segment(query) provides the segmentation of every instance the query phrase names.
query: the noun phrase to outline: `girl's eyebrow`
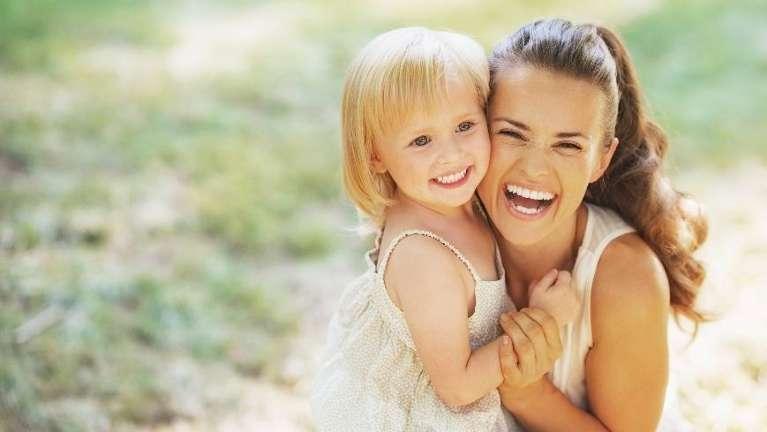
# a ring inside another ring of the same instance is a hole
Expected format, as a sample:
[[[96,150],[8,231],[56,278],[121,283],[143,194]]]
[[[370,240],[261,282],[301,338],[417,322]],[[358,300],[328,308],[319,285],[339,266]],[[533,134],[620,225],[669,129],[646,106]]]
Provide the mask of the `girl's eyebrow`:
[[[521,122],[504,117],[496,117],[491,121],[495,122],[500,121],[508,123],[522,130],[530,132],[530,128],[525,124]],[[582,138],[588,140],[588,136],[580,132],[577,131],[573,132],[560,132],[556,134],[556,138]]]
[[[474,110],[472,111],[468,111],[460,115],[454,117],[454,121],[455,120],[476,116],[482,113],[481,112],[480,110]]]
[[[431,133],[433,128],[429,126],[417,126],[411,130],[406,128],[405,131],[408,135],[418,135]],[[455,117],[455,120],[467,118],[479,115],[481,114],[481,111],[469,111]]]

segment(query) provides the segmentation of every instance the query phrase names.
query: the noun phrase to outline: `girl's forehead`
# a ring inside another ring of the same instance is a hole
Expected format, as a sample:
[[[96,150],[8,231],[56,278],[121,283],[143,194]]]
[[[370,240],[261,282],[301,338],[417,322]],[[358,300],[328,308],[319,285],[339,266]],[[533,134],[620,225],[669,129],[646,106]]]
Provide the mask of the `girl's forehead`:
[[[387,131],[416,130],[439,126],[445,123],[458,122],[467,117],[480,115],[484,114],[484,102],[472,84],[461,81],[447,82],[443,91],[439,92],[434,98],[404,103],[396,110],[398,115],[392,116],[388,122]]]

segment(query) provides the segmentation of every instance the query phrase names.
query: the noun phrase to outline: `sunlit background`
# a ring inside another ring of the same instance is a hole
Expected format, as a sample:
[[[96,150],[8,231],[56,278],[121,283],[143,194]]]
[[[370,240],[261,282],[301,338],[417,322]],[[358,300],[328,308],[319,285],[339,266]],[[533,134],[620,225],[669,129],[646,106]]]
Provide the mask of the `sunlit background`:
[[[352,233],[356,215],[340,190],[338,106],[343,73],[353,54],[376,34],[401,25],[423,25],[468,33],[488,47],[530,19],[549,15],[604,23],[621,31],[634,58],[654,115],[671,137],[671,156],[667,167],[679,188],[695,194],[710,215],[711,235],[701,254],[710,267],[703,304],[722,318],[704,326],[692,346],[678,331],[673,334],[673,356],[682,411],[698,431],[767,431],[767,140],[767,6],[761,1],[555,1],[278,1],[0,0],[0,431],[312,431],[307,395],[329,316],[343,285],[364,267],[360,254],[370,243]]]

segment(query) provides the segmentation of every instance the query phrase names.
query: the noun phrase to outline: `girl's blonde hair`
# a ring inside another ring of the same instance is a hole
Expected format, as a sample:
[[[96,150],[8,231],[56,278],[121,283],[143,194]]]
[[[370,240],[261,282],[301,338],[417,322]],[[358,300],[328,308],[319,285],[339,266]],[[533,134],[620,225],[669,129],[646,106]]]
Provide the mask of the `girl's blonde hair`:
[[[455,77],[474,88],[478,103],[484,110],[489,90],[489,76],[487,58],[483,49],[477,42],[467,36],[445,31],[435,31],[419,27],[410,27],[393,30],[379,35],[366,45],[354,60],[347,73],[342,100],[343,182],[348,195],[360,212],[378,226],[382,226],[386,207],[391,205],[396,186],[389,173],[378,174],[372,170],[371,161],[375,143],[381,140],[384,134],[405,123],[407,118],[415,113],[434,113],[442,103],[450,103],[446,99],[447,79]]]

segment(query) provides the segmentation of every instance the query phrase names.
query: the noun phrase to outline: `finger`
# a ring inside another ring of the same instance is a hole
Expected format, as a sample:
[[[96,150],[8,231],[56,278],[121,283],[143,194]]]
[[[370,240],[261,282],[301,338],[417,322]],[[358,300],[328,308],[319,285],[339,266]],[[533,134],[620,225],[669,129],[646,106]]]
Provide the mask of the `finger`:
[[[558,273],[556,269],[552,269],[547,273],[539,280],[533,283],[531,289],[532,292],[544,289],[549,287],[553,284],[557,277]]]
[[[566,285],[570,283],[571,281],[571,274],[567,271],[559,271],[556,280],[555,284],[558,285]]]
[[[535,349],[531,341],[516,321],[517,316],[521,314],[524,315],[520,312],[512,313],[511,320],[513,322],[513,326],[509,335],[512,341],[513,349],[516,354],[520,371],[523,377],[530,377],[534,376],[537,366],[536,364]]]
[[[550,358],[556,359],[561,355],[562,349],[561,336],[560,338],[559,327],[555,318],[543,310],[538,308],[527,308],[523,310],[529,317],[534,320],[540,325],[542,329],[551,354]]]
[[[543,373],[548,370],[550,358],[549,346],[542,327],[537,321],[528,316],[524,308],[519,314],[514,316],[514,320],[527,337],[531,343],[535,354],[536,367],[535,372],[536,376]]]
[[[500,319],[500,324],[503,330],[506,334],[510,335],[512,331],[515,327],[515,325],[512,319],[511,318],[511,314],[512,313],[509,312],[501,314]]]
[[[517,362],[517,358],[512,347],[511,340],[506,334],[501,337],[501,342],[499,348],[499,357],[501,370],[504,380],[510,382],[515,382],[519,379],[520,373]]]

